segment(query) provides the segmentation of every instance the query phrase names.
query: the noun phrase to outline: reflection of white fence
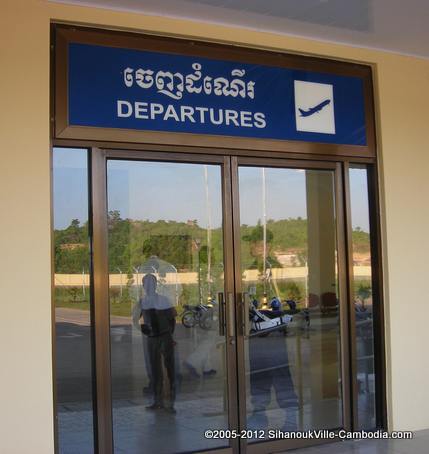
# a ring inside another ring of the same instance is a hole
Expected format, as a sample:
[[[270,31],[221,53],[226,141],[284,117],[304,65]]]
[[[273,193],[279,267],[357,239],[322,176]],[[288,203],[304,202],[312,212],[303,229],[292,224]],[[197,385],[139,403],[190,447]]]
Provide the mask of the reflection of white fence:
[[[365,278],[371,279],[371,266],[354,266],[353,269],[354,277]]]
[[[89,285],[89,274],[55,274],[55,286],[74,286]],[[185,284],[198,284],[198,276],[196,272],[188,272],[186,273],[166,273],[166,275],[162,277],[163,282],[168,285],[175,285],[176,283]],[[126,286],[129,280],[133,281],[132,285],[136,285],[137,282],[141,283],[141,280],[144,274],[134,274],[129,277],[126,273],[118,274],[109,274],[109,282],[110,286]]]
[[[273,268],[271,271],[271,278],[275,280],[300,279],[308,278],[308,267],[285,267],[283,268]],[[371,266],[354,266],[354,277],[371,279]],[[243,273],[245,281],[258,281],[259,271],[253,269],[251,270],[247,270]]]
[[[83,286],[81,285],[89,286],[90,278],[89,274],[85,274],[81,273],[82,274],[54,274],[54,285],[57,287],[64,287]]]
[[[308,277],[308,267],[287,267],[283,268],[272,268],[272,279],[276,280],[299,279],[304,279]],[[89,286],[89,274],[55,274],[55,286],[60,287]],[[195,272],[185,272],[181,273],[168,273],[163,277],[164,283],[173,285],[177,283],[184,284],[198,284],[198,274]],[[125,273],[121,274],[109,274],[109,282],[111,286],[126,286],[130,278]],[[354,274],[355,278],[371,278],[371,266],[354,266]],[[246,270],[243,274],[243,281],[257,281],[259,278],[259,270]],[[133,285],[142,279],[142,274],[132,274]]]

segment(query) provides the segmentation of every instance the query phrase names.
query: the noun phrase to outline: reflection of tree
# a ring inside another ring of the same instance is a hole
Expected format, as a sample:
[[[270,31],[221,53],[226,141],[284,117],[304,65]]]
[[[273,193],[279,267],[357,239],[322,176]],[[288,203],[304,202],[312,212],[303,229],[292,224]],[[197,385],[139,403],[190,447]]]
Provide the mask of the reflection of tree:
[[[250,255],[253,259],[253,262],[247,267],[250,269],[257,269],[262,272],[263,268],[263,246],[264,248],[263,240],[264,236],[263,227],[259,220],[258,223],[249,233],[242,236],[242,240],[249,243],[249,249]],[[267,254],[266,261],[273,267],[281,267],[281,265],[278,261],[272,254],[272,245],[274,237],[273,233],[270,229],[266,229],[266,248]]]
[[[190,269],[192,262],[192,254],[191,239],[190,235],[154,235],[144,241],[142,251],[144,256],[147,257],[156,256],[162,260],[174,264],[176,268],[185,269]]]
[[[359,227],[357,227],[353,230],[352,235],[353,250],[354,252],[365,253],[369,253],[370,251],[370,234],[364,231]]]
[[[360,283],[358,288],[357,291],[357,295],[361,301],[362,308],[363,307],[365,307],[365,300],[369,298],[372,294],[372,292],[371,285],[364,283]]]
[[[297,265],[302,267],[307,265],[308,259],[308,251],[306,250],[301,250],[297,252],[298,265],[297,263]]]
[[[80,273],[84,270],[89,270],[89,248],[88,227],[88,223],[81,225],[79,219],[73,219],[68,227],[62,230],[54,230],[54,237],[55,265],[55,273]]]
[[[115,210],[108,213],[108,242],[109,268],[111,272],[119,268],[123,269],[127,273],[131,271],[131,259],[130,243],[131,227],[130,220],[121,218],[119,211]]]
[[[221,262],[222,262],[223,251],[216,251],[212,247],[209,255],[208,245],[202,245],[199,250],[199,262],[201,277],[201,290],[203,301],[215,296],[216,290],[220,291],[223,287],[222,279],[223,267]],[[210,255],[210,278],[208,275],[208,259]],[[211,282],[208,282],[209,278]]]
[[[303,297],[303,291],[302,286],[295,282],[289,282],[284,284],[284,289],[280,289],[284,291],[283,292],[281,291],[282,295],[284,295],[286,300],[292,300],[296,302],[301,302]]]
[[[195,270],[197,257],[195,251],[189,252],[186,238],[201,239],[200,252],[200,260],[203,274],[207,272],[207,230],[198,226],[197,221],[182,222],[159,220],[158,221],[123,219],[118,210],[108,212],[109,272],[115,273],[119,267],[124,273],[131,273],[134,267],[138,267],[153,254],[174,264],[179,272]],[[88,222],[82,223],[77,219],[73,219],[67,228],[54,231],[55,272],[76,274],[89,269],[89,241]],[[298,217],[280,220],[268,220],[267,225],[267,259],[273,268],[280,266],[275,254],[291,251],[297,255],[298,266],[304,266],[307,259],[307,220]],[[243,242],[247,242],[250,246],[241,252],[243,265],[249,263],[251,268],[262,270],[263,240],[263,228],[260,222],[255,226],[242,225],[241,229]],[[213,266],[223,261],[223,230],[219,227],[211,230],[211,262]],[[353,232],[353,250],[369,255],[370,247],[369,233],[357,228]]]

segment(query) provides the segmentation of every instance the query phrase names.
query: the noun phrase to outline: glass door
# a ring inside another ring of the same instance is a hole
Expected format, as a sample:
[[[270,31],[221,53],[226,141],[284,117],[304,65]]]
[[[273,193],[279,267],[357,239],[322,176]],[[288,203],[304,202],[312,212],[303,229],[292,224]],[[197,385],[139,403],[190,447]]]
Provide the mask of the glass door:
[[[272,441],[282,436],[276,431],[289,432],[322,429],[334,430],[348,426],[348,385],[344,377],[346,369],[345,347],[347,311],[344,298],[343,259],[343,240],[339,221],[341,209],[338,193],[338,171],[335,164],[316,164],[239,158],[233,160],[233,179],[235,226],[234,239],[236,247],[236,278],[237,298],[240,303],[240,325],[238,343],[240,400],[243,404],[240,409],[241,426],[256,432],[241,442],[248,452],[263,452],[301,446],[303,441]]]
[[[160,154],[138,155],[140,160],[118,159],[114,152],[107,154],[107,228],[109,295],[109,319],[113,448],[115,453],[166,454],[212,450],[232,451],[235,442],[226,437],[210,438],[204,433],[210,429],[225,430],[237,428],[236,373],[233,292],[231,217],[224,214],[230,209],[229,172],[229,158],[186,158]]]
[[[104,453],[163,454],[212,451],[226,453],[274,452],[310,444],[315,440],[281,440],[281,432],[350,428],[350,368],[348,338],[347,284],[341,173],[338,164],[254,158],[210,156],[173,153],[110,151],[98,150],[93,156],[93,182],[95,330],[99,451]],[[245,429],[257,432],[242,437],[236,435]]]

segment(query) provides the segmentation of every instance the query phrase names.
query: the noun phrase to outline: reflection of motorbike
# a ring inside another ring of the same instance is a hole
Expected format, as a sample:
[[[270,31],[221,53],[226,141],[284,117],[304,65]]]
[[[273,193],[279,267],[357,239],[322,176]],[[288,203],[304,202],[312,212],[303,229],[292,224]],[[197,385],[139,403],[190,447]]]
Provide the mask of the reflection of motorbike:
[[[358,338],[365,339],[372,339],[373,333],[373,325],[372,312],[357,302],[355,302],[355,315],[356,335]]]
[[[280,330],[286,335],[287,326],[292,322],[293,318],[291,315],[285,313],[285,311],[277,310],[268,310],[258,309],[252,305],[249,311],[249,315],[251,324],[250,329],[250,336],[258,335],[259,336],[266,336],[271,332]]]
[[[308,309],[308,308],[301,309],[301,310],[297,309],[297,305],[295,301],[293,300],[286,300],[287,305],[289,306],[289,311],[288,309],[287,313],[293,315],[298,314],[302,317],[306,327],[309,328],[310,326],[310,313]]]
[[[194,327],[197,323],[203,329],[209,329],[212,327],[214,319],[214,310],[213,306],[214,300],[211,300],[208,305],[199,304],[195,306],[191,305],[184,305],[185,310],[182,315],[182,323],[185,327],[190,328]]]

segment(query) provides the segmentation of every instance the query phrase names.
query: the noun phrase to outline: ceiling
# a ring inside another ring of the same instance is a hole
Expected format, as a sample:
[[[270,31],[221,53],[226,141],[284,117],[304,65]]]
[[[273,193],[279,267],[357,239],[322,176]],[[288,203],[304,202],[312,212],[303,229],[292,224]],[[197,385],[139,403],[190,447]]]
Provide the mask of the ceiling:
[[[379,49],[397,53],[429,58],[429,0],[51,0],[57,2],[135,12],[152,15],[176,18],[181,18],[218,24],[238,26],[254,30],[297,36],[361,47]]]

